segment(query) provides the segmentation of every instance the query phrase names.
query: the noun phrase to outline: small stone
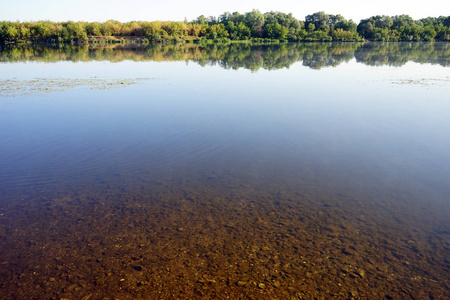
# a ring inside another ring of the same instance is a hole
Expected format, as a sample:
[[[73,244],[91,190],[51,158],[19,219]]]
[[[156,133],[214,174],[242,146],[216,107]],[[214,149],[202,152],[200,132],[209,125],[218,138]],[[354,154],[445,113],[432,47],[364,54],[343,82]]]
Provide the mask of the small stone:
[[[279,281],[275,281],[274,284],[275,287],[278,288],[282,285],[281,284]]]
[[[76,284],[73,284],[69,286],[64,290],[71,292],[69,291],[74,291],[77,286]]]
[[[49,277],[49,282],[54,282],[57,280],[53,277],[51,277],[50,279]]]
[[[259,283],[258,286],[258,288],[263,289],[267,286],[263,283]]]
[[[237,285],[240,286],[245,286],[246,284],[246,282],[242,281],[237,281]]]
[[[356,270],[356,273],[362,278],[366,277],[365,276],[365,270],[364,270],[360,268]]]

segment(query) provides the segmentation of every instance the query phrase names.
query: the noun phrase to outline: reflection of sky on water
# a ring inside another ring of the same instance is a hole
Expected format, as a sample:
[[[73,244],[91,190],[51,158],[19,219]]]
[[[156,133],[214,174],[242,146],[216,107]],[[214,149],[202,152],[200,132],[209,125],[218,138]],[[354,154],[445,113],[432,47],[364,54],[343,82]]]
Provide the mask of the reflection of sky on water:
[[[446,96],[448,88],[448,69],[435,65],[408,63],[402,67],[372,67],[351,61],[335,67],[316,70],[305,67],[299,62],[286,69],[271,71],[261,69],[257,72],[241,69],[237,71],[183,62],[144,62],[34,63],[2,64],[1,78],[29,79],[34,78],[154,78],[144,83],[110,91],[77,90],[40,96],[19,98],[8,100],[11,113],[2,117],[0,136],[4,142],[0,148],[3,159],[3,170],[19,170],[16,176],[36,176],[45,184],[45,176],[84,176],[86,172],[96,173],[115,168],[138,168],[144,160],[152,167],[182,163],[194,169],[202,164],[245,162],[254,158],[258,168],[275,163],[291,168],[307,165],[324,173],[349,172],[355,176],[370,174],[385,184],[410,180],[438,190],[436,196],[441,199],[448,189],[444,183],[450,172],[448,149],[450,126],[446,119],[450,104]],[[441,84],[396,84],[399,80],[434,78]],[[18,180],[3,171],[2,179]]]

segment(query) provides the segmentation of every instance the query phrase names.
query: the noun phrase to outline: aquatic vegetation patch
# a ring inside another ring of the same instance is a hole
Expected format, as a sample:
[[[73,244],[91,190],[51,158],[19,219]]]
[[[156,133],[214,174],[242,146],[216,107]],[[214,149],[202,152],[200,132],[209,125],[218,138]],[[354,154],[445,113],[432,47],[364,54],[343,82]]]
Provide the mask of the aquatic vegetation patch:
[[[450,81],[450,77],[445,77],[447,78],[430,78],[410,79],[404,79],[392,81],[393,84],[400,85],[416,85],[423,86],[444,85],[448,84]]]
[[[126,78],[112,79],[94,77],[85,79],[69,78],[37,78],[29,80],[23,80],[15,78],[11,79],[4,79],[0,80],[0,97],[32,96],[38,94],[57,92],[62,92],[79,88],[95,90],[101,90],[123,88],[131,85],[140,84],[147,80],[151,80],[153,78]]]

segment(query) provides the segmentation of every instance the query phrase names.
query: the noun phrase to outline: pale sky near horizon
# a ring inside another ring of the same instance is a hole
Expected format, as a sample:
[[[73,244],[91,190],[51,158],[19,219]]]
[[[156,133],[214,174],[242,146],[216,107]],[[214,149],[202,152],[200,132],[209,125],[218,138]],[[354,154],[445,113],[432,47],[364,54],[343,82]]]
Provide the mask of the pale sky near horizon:
[[[123,22],[134,21],[146,21],[163,20],[182,21],[186,18],[190,21],[201,15],[217,17],[227,11],[232,12],[237,11],[243,13],[256,9],[262,12],[275,11],[286,13],[292,13],[298,20],[304,20],[305,16],[320,11],[324,11],[329,14],[340,14],[348,20],[352,19],[357,23],[362,19],[377,15],[384,15],[393,16],[403,14],[409,15],[414,19],[429,17],[450,16],[450,2],[446,0],[412,1],[381,0],[368,2],[353,0],[346,0],[336,1],[328,0],[303,2],[288,0],[257,0],[242,1],[232,0],[225,1],[187,0],[112,0],[108,1],[92,0],[15,0],[0,0],[0,21],[36,21],[40,20],[61,21],[95,21],[102,22],[111,19]]]

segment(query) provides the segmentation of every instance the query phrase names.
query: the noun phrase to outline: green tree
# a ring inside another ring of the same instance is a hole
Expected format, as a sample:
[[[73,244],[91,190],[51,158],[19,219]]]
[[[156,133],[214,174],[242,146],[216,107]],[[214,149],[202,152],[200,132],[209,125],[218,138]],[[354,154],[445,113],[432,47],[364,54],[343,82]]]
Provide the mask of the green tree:
[[[96,22],[91,22],[93,23],[88,23],[85,28],[88,36],[102,36],[101,29],[100,23]]]
[[[244,22],[245,24],[245,15],[241,14],[240,13],[236,11],[237,12],[233,12],[229,17],[229,21],[233,21],[236,24],[240,24],[238,23]]]
[[[420,41],[421,39],[421,34],[422,28],[421,28],[418,26],[405,26],[400,28],[401,38],[402,41]]]
[[[305,25],[308,29],[309,25],[309,24],[313,24],[315,29],[315,30],[328,31],[329,29],[329,19],[330,19],[329,15],[322,11],[315,13],[311,15],[307,15],[305,18]]]
[[[372,16],[368,19],[361,20],[357,27],[357,31],[362,37],[370,39],[381,40],[383,34],[381,32],[382,29],[390,29],[393,25],[393,20],[391,17],[383,15]],[[385,32],[387,31],[382,31]]]
[[[48,22],[38,22],[32,29],[32,33],[36,40],[46,40],[49,38],[50,28]]]
[[[208,23],[208,19],[203,15],[201,15],[193,22],[197,24],[203,25]]]
[[[338,26],[346,23],[346,19],[342,16],[339,14],[337,15],[328,15],[328,19],[327,24],[328,25],[331,27],[337,28],[341,28],[343,27]]]
[[[209,27],[209,32],[210,38],[214,39],[219,38],[227,38],[229,35],[228,31],[226,29],[224,24],[216,24]]]
[[[264,15],[258,10],[252,10],[252,12],[249,12],[245,14],[245,24],[251,29],[252,35],[252,36],[257,37],[262,37],[263,33],[263,28],[265,20],[264,19]]]
[[[288,28],[287,28],[283,26],[278,23],[274,23],[276,24],[266,24],[264,28],[267,37],[271,39],[277,39],[281,40],[282,39],[286,39],[287,35],[289,32]]]
[[[164,28],[170,36],[180,36],[182,33],[182,23],[178,22],[171,22]]]
[[[72,21],[70,21],[65,24],[65,26],[67,29],[69,36],[70,39],[74,41],[87,41],[87,33],[84,27],[82,22],[78,22],[76,23]]]
[[[408,15],[397,15],[392,18],[392,28],[395,29],[399,30],[400,28],[408,26],[411,27],[416,25],[416,22]]]
[[[250,28],[253,28],[257,26],[263,27],[265,21],[264,19],[264,15],[258,10],[252,10],[252,11],[245,14],[245,21],[246,25]]]
[[[108,33],[113,36],[119,36],[121,35],[122,23],[118,21],[114,20],[109,20],[104,23],[104,28],[105,26],[106,32],[104,33]],[[108,34],[103,34],[104,36],[108,35]]]
[[[1,22],[0,29],[0,40],[2,41],[6,41],[11,42],[16,40],[19,36],[19,31],[17,27],[11,22],[7,22],[3,21],[5,22]]]
[[[433,41],[435,38],[437,34],[437,33],[433,25],[432,26],[431,24],[424,27],[421,33],[421,36],[422,40],[427,41]]]
[[[251,30],[242,22],[241,22],[236,25],[233,21],[229,21],[228,23],[227,30],[229,33],[229,37],[233,40],[246,40],[250,38],[251,36]]]
[[[162,25],[160,21],[155,21],[151,22],[146,22],[142,24],[143,32],[144,36],[145,36],[149,38],[154,34],[159,34],[161,30]]]
[[[226,26],[228,25],[228,22],[232,21],[231,18],[231,13],[229,12],[224,12],[223,14],[219,16],[218,21]]]

